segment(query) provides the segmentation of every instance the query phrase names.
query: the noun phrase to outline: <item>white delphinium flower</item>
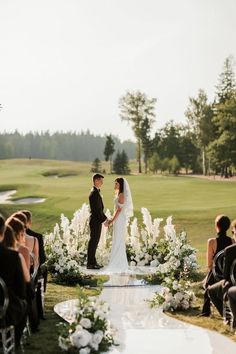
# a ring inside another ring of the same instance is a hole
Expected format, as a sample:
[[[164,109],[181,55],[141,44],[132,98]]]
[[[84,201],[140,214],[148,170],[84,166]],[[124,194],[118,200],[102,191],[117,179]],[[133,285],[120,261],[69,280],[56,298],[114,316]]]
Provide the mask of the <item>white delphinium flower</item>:
[[[160,223],[164,220],[161,218],[155,218],[153,221],[152,234],[153,232],[153,243],[155,243],[157,238],[159,237],[160,231]]]
[[[147,233],[150,236],[152,233],[152,218],[150,214],[150,213],[147,208],[141,208],[141,211],[143,219],[143,224],[145,225]]]
[[[175,227],[172,223],[172,216],[169,216],[166,220],[166,225],[164,226],[165,238],[168,240],[174,240],[176,237]]]
[[[147,230],[146,232],[143,228],[141,231],[141,237],[145,245],[146,245],[147,241]]]
[[[70,338],[72,345],[78,348],[85,347],[88,345],[91,340],[92,336],[90,332],[89,332],[85,329],[84,329],[77,331],[73,332],[70,336]]]

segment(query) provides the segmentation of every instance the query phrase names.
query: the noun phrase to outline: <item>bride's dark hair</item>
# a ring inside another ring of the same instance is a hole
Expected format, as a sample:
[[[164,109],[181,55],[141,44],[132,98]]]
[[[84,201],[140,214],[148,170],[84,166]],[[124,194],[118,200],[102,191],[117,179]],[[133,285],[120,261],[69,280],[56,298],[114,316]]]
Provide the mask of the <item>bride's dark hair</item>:
[[[119,177],[115,179],[116,180],[114,181],[119,183],[119,194],[122,193],[123,193],[124,189],[124,179],[121,177]]]

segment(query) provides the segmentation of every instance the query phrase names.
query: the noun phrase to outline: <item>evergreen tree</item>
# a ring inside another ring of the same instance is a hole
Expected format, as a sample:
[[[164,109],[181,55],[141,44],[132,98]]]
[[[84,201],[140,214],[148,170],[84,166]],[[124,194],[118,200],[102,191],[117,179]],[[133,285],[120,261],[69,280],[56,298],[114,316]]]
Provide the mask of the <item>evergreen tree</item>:
[[[115,173],[115,174],[122,175],[126,175],[130,173],[129,164],[128,158],[126,153],[124,150],[120,153],[119,149],[115,157],[113,165],[113,169]]]
[[[214,116],[213,121],[216,128],[216,136],[213,142],[209,146],[209,151],[211,158],[211,166],[217,171],[220,169],[222,176],[228,177],[230,169],[232,165],[236,166],[236,90],[235,75],[233,69],[233,57],[228,57],[225,61],[223,71],[219,77],[219,84],[218,82],[216,97],[214,105]]]
[[[99,173],[103,172],[101,170],[101,160],[100,162],[99,158],[95,158],[95,159],[92,164],[90,172],[91,171],[93,173]]]
[[[111,134],[110,136],[109,134],[106,138],[106,142],[104,150],[105,161],[111,160],[110,161],[110,173],[112,173],[112,158],[113,154],[115,151],[114,147],[115,145],[114,139],[113,141]]]
[[[156,100],[157,99],[153,98],[149,99],[145,94],[139,91],[135,92],[128,92],[125,96],[121,97],[119,101],[120,115],[122,120],[126,121],[131,124],[134,134],[137,140],[137,157],[139,168],[138,170],[140,174],[142,172],[141,163],[142,134],[142,126],[144,119],[148,119],[150,127],[154,121],[155,114],[154,112]]]
[[[216,87],[216,103],[219,104],[225,103],[227,100],[232,98],[232,93],[234,93],[236,89],[235,75],[234,70],[234,57],[231,55],[226,58],[226,59],[223,65],[223,70],[221,74],[219,76],[218,83]]]

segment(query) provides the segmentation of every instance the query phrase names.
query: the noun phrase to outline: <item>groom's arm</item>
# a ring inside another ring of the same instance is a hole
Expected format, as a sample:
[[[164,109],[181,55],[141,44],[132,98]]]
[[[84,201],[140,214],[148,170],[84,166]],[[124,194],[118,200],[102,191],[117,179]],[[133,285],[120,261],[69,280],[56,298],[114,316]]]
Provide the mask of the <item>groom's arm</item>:
[[[103,223],[107,218],[103,211],[101,200],[101,198],[98,192],[92,192],[89,197],[90,205],[90,207],[92,215],[94,215],[99,222]]]

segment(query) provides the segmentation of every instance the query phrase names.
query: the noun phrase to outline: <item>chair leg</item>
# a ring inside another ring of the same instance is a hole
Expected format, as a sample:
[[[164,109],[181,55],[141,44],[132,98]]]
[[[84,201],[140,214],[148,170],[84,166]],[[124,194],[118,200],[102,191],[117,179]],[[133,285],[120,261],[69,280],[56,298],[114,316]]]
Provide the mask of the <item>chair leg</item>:
[[[0,330],[1,335],[2,343],[3,354],[7,354],[12,353],[10,354],[15,354],[15,341],[14,328],[13,326],[9,326]]]

